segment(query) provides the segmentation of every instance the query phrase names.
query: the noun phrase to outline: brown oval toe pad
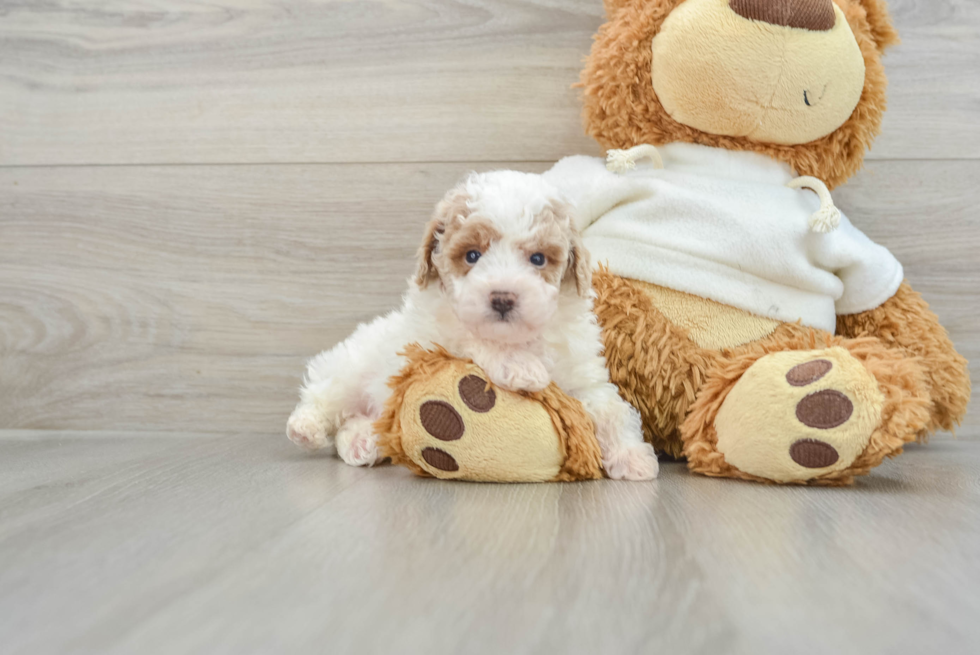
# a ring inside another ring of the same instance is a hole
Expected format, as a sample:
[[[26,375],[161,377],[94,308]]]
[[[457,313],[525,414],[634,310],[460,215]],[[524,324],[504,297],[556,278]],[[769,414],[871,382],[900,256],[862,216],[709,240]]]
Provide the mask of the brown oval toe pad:
[[[439,470],[449,472],[455,472],[459,470],[459,466],[455,459],[448,453],[439,449],[428,447],[423,449],[422,454],[423,459],[432,467]]]
[[[420,421],[425,430],[435,438],[446,442],[459,440],[463,436],[465,429],[463,419],[453,407],[444,401],[430,401],[423,403],[419,410]]]
[[[849,398],[841,392],[831,389],[826,389],[808,395],[799,402],[796,408],[796,415],[798,420],[809,427],[820,429],[831,429],[842,425],[849,420],[855,408]]]
[[[459,382],[458,387],[459,395],[468,408],[477,413],[487,413],[495,406],[496,400],[496,395],[494,390],[490,388],[487,381],[475,375],[468,375]]]
[[[804,467],[814,469],[831,466],[838,461],[839,455],[836,449],[829,444],[814,439],[805,439],[795,442],[790,448],[790,455],[794,462]]]
[[[823,359],[816,360],[797,365],[786,374],[786,378],[789,384],[795,387],[802,387],[813,383],[819,380],[832,370],[833,365],[829,360]]]

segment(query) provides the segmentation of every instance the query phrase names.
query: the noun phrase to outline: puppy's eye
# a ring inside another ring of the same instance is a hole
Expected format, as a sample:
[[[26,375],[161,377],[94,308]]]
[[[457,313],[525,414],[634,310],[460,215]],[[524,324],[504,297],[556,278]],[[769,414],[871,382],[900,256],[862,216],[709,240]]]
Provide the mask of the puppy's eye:
[[[477,262],[483,254],[477,250],[472,250],[467,252],[466,257],[466,262],[472,265],[477,263]]]
[[[537,267],[541,267],[545,265],[547,261],[546,256],[542,253],[536,253],[530,256],[530,261],[533,265]]]

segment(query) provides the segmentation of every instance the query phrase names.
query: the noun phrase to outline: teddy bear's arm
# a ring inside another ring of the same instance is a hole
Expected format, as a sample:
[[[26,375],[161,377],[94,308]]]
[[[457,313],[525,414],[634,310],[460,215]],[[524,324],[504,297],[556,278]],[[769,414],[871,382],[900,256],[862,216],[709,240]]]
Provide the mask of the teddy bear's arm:
[[[875,336],[891,347],[901,348],[911,356],[920,358],[931,390],[932,406],[930,423],[919,436],[920,440],[939,429],[951,430],[962,421],[971,392],[971,383],[966,359],[957,353],[945,329],[920,295],[905,280],[891,298],[877,308],[856,314],[837,316],[837,332],[844,337]]]

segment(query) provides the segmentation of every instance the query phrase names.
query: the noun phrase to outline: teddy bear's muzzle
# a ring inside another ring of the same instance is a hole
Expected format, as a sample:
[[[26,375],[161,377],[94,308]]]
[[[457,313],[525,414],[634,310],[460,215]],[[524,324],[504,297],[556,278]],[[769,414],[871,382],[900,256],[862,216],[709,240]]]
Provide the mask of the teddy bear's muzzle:
[[[673,121],[709,134],[744,138],[761,143],[789,145],[809,144],[839,129],[851,117],[860,100],[866,80],[865,57],[843,11],[831,0],[685,0],[669,14],[652,40],[651,82],[657,99]]]

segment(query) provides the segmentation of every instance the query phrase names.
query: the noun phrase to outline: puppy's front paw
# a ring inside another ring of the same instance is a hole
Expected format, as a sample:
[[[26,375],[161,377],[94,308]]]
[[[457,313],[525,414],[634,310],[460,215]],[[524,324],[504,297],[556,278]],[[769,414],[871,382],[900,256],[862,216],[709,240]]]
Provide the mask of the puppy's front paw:
[[[653,480],[659,475],[659,462],[652,446],[647,442],[624,445],[603,453],[603,466],[609,478],[634,481]]]
[[[302,407],[297,407],[289,418],[287,424],[287,436],[295,444],[312,451],[321,449],[328,445],[328,439],[326,427],[317,417],[313,409]]]
[[[612,479],[635,480],[651,480],[657,477],[659,470],[659,462],[652,446],[644,441],[642,429],[642,421],[638,412],[617,395],[613,395],[604,402],[595,404],[593,416],[596,426],[596,435],[602,452],[603,466],[608,477]]]
[[[502,388],[514,391],[521,390],[535,392],[543,390],[550,384],[550,375],[544,364],[536,356],[520,353],[522,354],[512,354],[483,366],[485,371],[493,383]]]
[[[372,420],[365,417],[355,417],[347,420],[341,427],[336,436],[336,443],[337,453],[346,464],[353,466],[373,466],[379,460],[378,438],[374,431]]]

